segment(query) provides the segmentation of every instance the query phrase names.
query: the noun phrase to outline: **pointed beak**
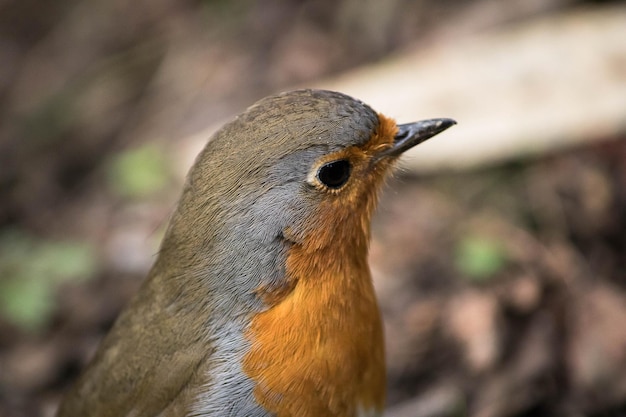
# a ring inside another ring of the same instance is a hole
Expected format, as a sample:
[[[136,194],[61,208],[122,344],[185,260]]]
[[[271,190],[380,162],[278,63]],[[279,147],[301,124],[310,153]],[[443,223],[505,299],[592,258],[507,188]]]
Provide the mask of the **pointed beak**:
[[[393,145],[377,155],[376,160],[386,157],[396,157],[413,147],[442,132],[452,126],[456,124],[455,120],[447,118],[438,118],[436,119],[431,119],[405,124],[398,125],[398,132],[394,139]]]

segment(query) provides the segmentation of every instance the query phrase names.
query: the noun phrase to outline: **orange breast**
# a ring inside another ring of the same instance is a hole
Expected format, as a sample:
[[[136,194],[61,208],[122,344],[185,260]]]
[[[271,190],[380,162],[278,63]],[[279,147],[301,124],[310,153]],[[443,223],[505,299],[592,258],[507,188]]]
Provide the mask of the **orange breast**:
[[[256,382],[255,398],[263,407],[281,417],[357,416],[358,410],[382,410],[385,392],[384,346],[380,317],[364,252],[333,262],[338,257],[328,250],[311,254],[300,246],[293,246],[287,258],[287,274],[295,284],[292,291],[268,310],[254,317],[247,335],[253,346],[243,361],[243,371]]]

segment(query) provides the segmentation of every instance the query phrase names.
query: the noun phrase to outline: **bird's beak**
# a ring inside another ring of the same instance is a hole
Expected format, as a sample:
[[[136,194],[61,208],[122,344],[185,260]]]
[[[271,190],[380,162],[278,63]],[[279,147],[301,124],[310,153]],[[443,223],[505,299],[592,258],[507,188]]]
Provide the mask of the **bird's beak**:
[[[375,159],[378,160],[385,157],[396,157],[413,147],[442,132],[452,126],[456,124],[455,120],[447,118],[439,118],[435,119],[431,119],[410,123],[398,125],[398,131],[394,139],[393,145],[377,155]]]

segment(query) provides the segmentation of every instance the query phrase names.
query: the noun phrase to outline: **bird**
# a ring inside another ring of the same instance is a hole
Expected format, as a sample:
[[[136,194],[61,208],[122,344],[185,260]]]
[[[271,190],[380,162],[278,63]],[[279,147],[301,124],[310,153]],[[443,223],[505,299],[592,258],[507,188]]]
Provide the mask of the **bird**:
[[[145,281],[104,338],[90,363],[60,404],[57,417],[237,416],[254,417],[364,417],[383,415],[386,379],[382,321],[367,259],[372,216],[381,187],[400,154],[457,123],[444,117],[400,125],[351,96],[332,91],[307,89],[282,93],[262,99],[214,133],[198,156],[187,177],[178,205],[172,214],[156,258]]]

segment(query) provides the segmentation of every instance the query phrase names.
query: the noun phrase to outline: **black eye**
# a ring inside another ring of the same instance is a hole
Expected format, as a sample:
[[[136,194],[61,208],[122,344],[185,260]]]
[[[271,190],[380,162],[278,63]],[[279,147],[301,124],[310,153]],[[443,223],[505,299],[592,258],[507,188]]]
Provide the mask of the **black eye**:
[[[337,189],[344,185],[350,177],[351,167],[350,162],[346,160],[339,160],[331,162],[325,164],[319,168],[317,176],[320,182],[332,189]]]

